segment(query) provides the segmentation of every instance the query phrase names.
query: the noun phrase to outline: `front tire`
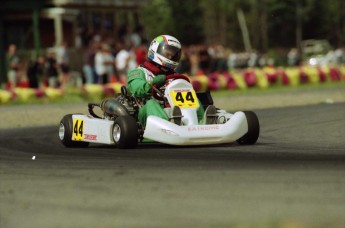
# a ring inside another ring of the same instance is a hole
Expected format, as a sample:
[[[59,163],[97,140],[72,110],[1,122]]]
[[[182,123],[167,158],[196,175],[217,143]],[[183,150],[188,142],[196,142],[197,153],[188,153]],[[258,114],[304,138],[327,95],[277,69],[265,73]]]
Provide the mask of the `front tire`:
[[[69,147],[86,147],[90,144],[88,142],[76,141],[72,141],[73,127],[73,123],[72,114],[67,114],[69,115],[65,115],[60,122],[59,129],[59,136],[60,140],[64,146]]]
[[[138,125],[133,117],[129,116],[120,116],[114,121],[113,132],[113,139],[118,148],[123,149],[125,149],[136,148],[138,141],[139,136],[138,131]]]
[[[239,139],[237,141],[239,144],[244,145],[251,145],[256,143],[258,139],[260,131],[260,126],[259,121],[257,116],[254,112],[250,111],[243,111],[246,117],[248,126],[248,132],[243,136]]]

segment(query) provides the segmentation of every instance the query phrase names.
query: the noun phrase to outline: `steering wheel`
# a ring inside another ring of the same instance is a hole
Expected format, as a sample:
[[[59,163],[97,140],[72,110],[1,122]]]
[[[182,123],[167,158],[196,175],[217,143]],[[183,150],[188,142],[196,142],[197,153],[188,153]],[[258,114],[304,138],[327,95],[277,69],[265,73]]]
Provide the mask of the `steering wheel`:
[[[161,91],[160,92],[160,87],[159,89],[155,83],[152,87],[151,92],[152,95],[155,99],[160,100],[164,100],[164,97]],[[190,82],[190,79],[186,76],[182,74],[172,74],[167,76],[166,77],[166,81],[171,80],[182,79],[188,81],[186,82]]]

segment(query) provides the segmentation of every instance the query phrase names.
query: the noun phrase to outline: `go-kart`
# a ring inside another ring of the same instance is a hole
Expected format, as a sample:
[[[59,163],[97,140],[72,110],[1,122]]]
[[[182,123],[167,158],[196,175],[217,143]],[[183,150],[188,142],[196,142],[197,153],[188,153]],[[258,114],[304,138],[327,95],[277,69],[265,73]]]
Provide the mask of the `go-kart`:
[[[171,115],[171,111],[175,106],[179,106],[182,114],[181,123],[182,124],[178,125],[171,121],[160,118],[156,116],[148,116],[145,126],[142,126],[138,120],[138,116],[139,108],[145,104],[145,100],[129,94],[125,86],[121,87],[121,93],[113,98],[107,98],[99,103],[88,103],[89,115],[81,114],[69,114],[64,116],[60,122],[59,131],[59,137],[62,143],[67,147],[87,147],[89,143],[114,144],[119,148],[125,149],[137,147],[138,143],[146,139],[157,142],[172,145],[182,146],[197,145],[209,145],[236,142],[240,144],[255,144],[259,136],[260,129],[258,117],[253,111],[239,111],[232,114],[217,108],[214,120],[216,120],[210,124],[199,122],[197,116],[197,110],[201,104],[205,110],[209,105],[213,105],[213,100],[209,91],[196,93],[188,77],[184,75],[176,74],[167,76],[167,83],[158,89],[157,85],[152,85],[152,96],[162,104],[167,115]],[[101,109],[102,115],[96,114],[95,108]]]

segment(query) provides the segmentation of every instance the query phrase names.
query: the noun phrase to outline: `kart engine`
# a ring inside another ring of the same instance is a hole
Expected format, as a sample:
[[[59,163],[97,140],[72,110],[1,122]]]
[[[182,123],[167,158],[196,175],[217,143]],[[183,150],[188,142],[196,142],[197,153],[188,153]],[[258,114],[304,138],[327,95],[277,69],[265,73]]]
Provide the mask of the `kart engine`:
[[[98,116],[94,111],[94,107],[99,107],[103,112],[104,117],[103,118],[115,119],[120,116],[131,116],[135,119],[137,120],[137,116],[139,108],[143,105],[141,100],[138,99],[132,95],[129,95],[127,91],[125,86],[122,86],[121,90],[121,94],[120,94],[114,98],[107,98],[101,101],[101,103],[89,103],[88,106],[89,112],[91,116],[102,119],[102,117]]]
[[[114,117],[130,115],[126,107],[117,100],[113,98],[107,98],[102,101],[100,105],[101,110],[108,116],[110,117]]]

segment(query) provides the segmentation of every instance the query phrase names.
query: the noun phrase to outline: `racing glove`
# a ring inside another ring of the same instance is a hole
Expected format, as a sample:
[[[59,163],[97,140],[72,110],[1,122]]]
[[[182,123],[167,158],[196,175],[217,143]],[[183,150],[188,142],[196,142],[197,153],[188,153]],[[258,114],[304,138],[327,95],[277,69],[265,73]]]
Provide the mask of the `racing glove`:
[[[154,77],[152,81],[153,84],[156,84],[156,88],[160,88],[161,87],[165,84],[166,80],[166,76],[164,75],[158,75]]]

